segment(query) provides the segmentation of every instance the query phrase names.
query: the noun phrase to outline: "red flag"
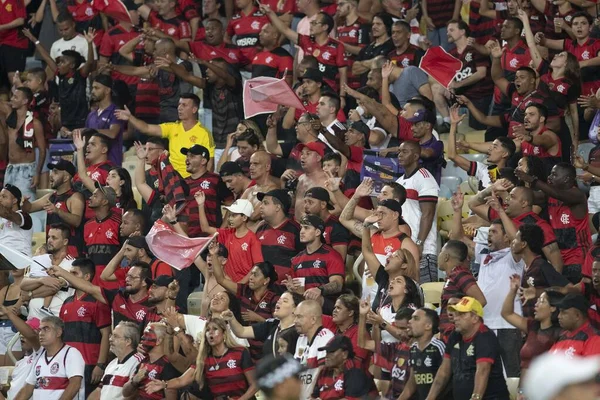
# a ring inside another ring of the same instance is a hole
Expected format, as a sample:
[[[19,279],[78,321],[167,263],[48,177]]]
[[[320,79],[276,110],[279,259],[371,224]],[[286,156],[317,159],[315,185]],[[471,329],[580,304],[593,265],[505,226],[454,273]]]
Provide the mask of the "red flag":
[[[302,109],[305,109],[303,103],[285,80],[271,77],[256,77],[245,82],[243,96],[245,118],[249,118],[256,115],[276,112],[278,105],[280,105]]]
[[[131,17],[125,5],[119,0],[93,0],[92,5],[96,10],[103,13],[109,17],[119,21],[125,22],[132,23]]]
[[[146,236],[146,240],[149,248],[154,255],[159,259],[164,262],[179,270],[189,267],[197,257],[208,245],[212,240],[214,236],[197,238],[189,238],[174,231],[170,225],[158,219]]]
[[[436,81],[446,88],[447,88],[456,75],[456,73],[463,69],[462,62],[448,53],[441,46],[436,46],[428,49],[423,57],[421,58],[419,67]]]

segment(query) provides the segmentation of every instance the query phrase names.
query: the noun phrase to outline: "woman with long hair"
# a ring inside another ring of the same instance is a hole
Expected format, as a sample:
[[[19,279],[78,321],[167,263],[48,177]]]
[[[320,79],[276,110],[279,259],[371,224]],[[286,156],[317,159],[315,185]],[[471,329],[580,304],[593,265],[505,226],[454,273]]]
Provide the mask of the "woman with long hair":
[[[262,355],[278,355],[278,339],[284,332],[291,331],[293,336],[286,342],[296,341],[298,336],[294,324],[294,310],[305,298],[298,294],[290,292],[284,292],[277,302],[273,314],[274,318],[264,322],[252,324],[251,326],[243,326],[235,316],[233,312],[226,312],[222,313],[222,318],[228,321],[233,333],[239,338],[254,339],[263,342]]]
[[[110,170],[106,180],[106,184],[115,190],[117,197],[117,202],[116,207],[120,209],[124,212],[129,209],[137,208],[133,193],[131,176],[127,170],[121,167],[115,167]]]
[[[231,397],[240,400],[246,400],[253,399],[257,389],[253,375],[254,365],[247,349],[238,346],[227,328],[227,322],[220,318],[212,318],[207,324],[198,349],[198,354],[195,365],[191,366],[182,376],[168,381],[152,381],[146,385],[146,392],[153,393],[168,389],[181,389],[196,382],[199,389],[206,389],[210,394],[210,398],[217,400],[226,400]]]
[[[224,163],[228,161],[237,161],[241,166],[244,173],[248,174],[250,156],[257,151],[263,149],[264,138],[258,125],[253,120],[243,120],[238,123],[236,131],[231,133],[227,136],[227,140],[224,151],[217,166],[218,171]]]
[[[521,277],[515,274],[510,281],[510,289],[506,297],[502,307],[501,314],[506,321],[520,330],[527,335],[525,342],[520,351],[521,367],[521,376],[522,378],[531,361],[536,357],[549,350],[558,338],[562,329],[558,322],[558,315],[559,311],[555,304],[565,296],[557,292],[546,290],[539,297],[535,305],[534,319],[528,319],[514,312],[514,308],[515,298],[520,287],[521,283]]]
[[[563,51],[555,55],[550,63],[544,60],[539,51],[530,25],[529,18],[525,11],[519,9],[518,17],[522,22],[533,65],[540,77],[540,86],[546,87],[552,100],[556,103],[559,112],[560,124],[560,132],[555,132],[559,137],[562,144],[562,160],[570,163],[570,158],[572,147],[576,150],[579,142],[579,116],[577,106],[577,100],[581,93],[581,70],[576,56],[568,52]],[[564,116],[567,112],[571,119],[571,128],[566,124]]]

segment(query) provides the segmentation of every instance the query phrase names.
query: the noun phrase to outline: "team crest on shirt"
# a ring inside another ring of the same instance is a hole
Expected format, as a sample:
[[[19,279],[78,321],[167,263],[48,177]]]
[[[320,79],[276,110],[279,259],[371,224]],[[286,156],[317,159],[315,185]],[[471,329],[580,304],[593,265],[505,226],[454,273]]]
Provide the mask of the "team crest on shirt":
[[[337,391],[342,391],[343,389],[343,381],[340,379],[336,381],[334,385],[334,389]]]
[[[331,56],[331,53],[330,53],[326,51],[327,52],[324,52],[322,56],[324,60],[329,60]]]
[[[196,143],[197,139],[198,138],[194,135],[189,138],[192,143]]]
[[[401,62],[402,66],[404,67],[408,67],[409,65],[409,60],[408,58],[404,58]]]
[[[572,19],[572,15],[566,15],[568,16],[564,16],[566,17],[564,18],[566,22],[570,23]]]
[[[535,286],[534,283],[534,278],[532,277],[530,277],[527,279],[527,283],[529,287],[533,287]]]
[[[5,7],[6,11],[8,12],[12,12],[12,6],[11,4],[7,4]]]
[[[557,89],[558,92],[562,93],[566,90],[565,89],[564,85],[560,84],[561,85],[558,85],[556,89]]]
[[[267,303],[265,301],[261,301],[263,302],[259,303],[259,308],[264,309],[267,307]]]
[[[466,355],[469,356],[474,356],[474,348],[472,344],[467,348],[466,353]]]
[[[268,65],[269,64],[273,61],[273,58],[269,56],[269,57],[266,58],[265,61]]]
[[[94,13],[91,7],[87,7],[85,13],[88,16],[93,16]]]
[[[200,188],[204,190],[208,190],[210,187],[210,182],[206,180],[205,180],[200,183]]]
[[[77,315],[82,318],[83,317],[85,316],[86,312],[86,308],[82,306],[77,310]]]
[[[398,358],[397,362],[397,366],[400,367],[402,367],[404,365],[405,361],[405,359],[403,358]]]
[[[277,243],[281,245],[285,244],[286,240],[286,239],[285,235],[280,235],[277,239]]]
[[[112,230],[107,230],[105,234],[106,238],[108,239],[112,239],[114,235],[114,231],[113,233]]]
[[[237,57],[235,53],[231,52],[228,54],[229,58],[230,58],[235,61],[237,61]]]
[[[56,362],[54,362],[51,367],[50,370],[51,374],[56,374],[59,370],[59,364]]]
[[[152,380],[154,380],[156,378],[157,372],[156,370],[152,370],[148,373],[148,377]]]
[[[465,61],[467,62],[471,62],[473,60],[472,53],[470,52],[468,52],[465,57]]]
[[[517,58],[512,58],[509,63],[509,65],[513,68],[517,68],[517,67],[519,63]]]
[[[62,204],[61,202],[57,202],[55,205],[56,208],[59,209],[61,208]]]
[[[589,60],[590,56],[590,54],[588,50],[587,50],[583,52],[581,56],[583,60]]]
[[[392,253],[393,251],[393,246],[389,245],[384,248],[384,251],[387,256],[388,255]]]
[[[574,356],[576,351],[574,347],[572,346],[570,346],[565,352],[565,356],[570,359],[572,359]]]
[[[227,367],[231,369],[236,368],[236,360],[228,360],[227,363]]]
[[[564,213],[563,213],[560,218],[561,224],[562,222],[565,226],[566,225],[570,223],[570,216],[568,214]]]
[[[100,177],[100,175],[98,171],[96,171],[90,174],[90,178],[93,180],[98,181],[98,180]],[[71,83],[73,82],[68,82]],[[89,175],[89,172],[88,173]]]
[[[37,367],[36,365],[36,370],[35,372],[36,376],[39,376],[41,372],[41,367],[39,364]]]
[[[432,365],[432,361],[430,357],[428,356],[427,356],[424,361],[424,365],[427,367],[431,367]]]
[[[241,246],[241,248],[243,251],[247,251],[248,249],[248,245],[247,243],[243,243]]]
[[[138,321],[142,321],[146,314],[147,313],[143,310],[138,310],[135,315],[135,316]]]
[[[253,30],[257,30],[260,28],[260,24],[259,21],[253,21],[251,25],[251,27]]]
[[[169,28],[168,30],[168,34],[170,35],[174,35],[176,31],[175,28]]]
[[[313,267],[317,269],[319,269],[321,266],[321,262],[322,264],[321,260],[318,259],[313,262]]]

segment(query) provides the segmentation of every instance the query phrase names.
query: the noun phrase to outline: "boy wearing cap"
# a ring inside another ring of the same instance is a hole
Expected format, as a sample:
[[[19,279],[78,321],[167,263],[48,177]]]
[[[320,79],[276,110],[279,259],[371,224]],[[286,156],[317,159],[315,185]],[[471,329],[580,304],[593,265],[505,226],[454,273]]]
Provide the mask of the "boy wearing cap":
[[[32,230],[32,220],[29,214],[20,210],[21,192],[18,188],[10,184],[6,184],[0,192],[0,243],[14,250],[21,252],[26,255],[31,256]]]
[[[217,233],[219,243],[225,245],[229,252],[229,257],[228,262],[225,267],[225,272],[235,283],[246,283],[251,269],[256,263],[264,261],[263,258],[260,243],[255,233],[248,228],[247,224],[254,211],[252,204],[247,200],[243,199],[239,199],[229,206],[224,207],[230,212],[229,219],[229,224],[230,228],[214,228],[208,225],[205,212],[205,203],[206,197],[203,191],[198,191],[195,196],[198,205],[200,222],[203,232],[211,235]]]
[[[35,212],[43,210],[47,211],[46,230],[46,234],[52,224],[63,223],[71,227],[71,236],[69,239],[69,254],[74,257],[77,257],[79,253],[83,251],[82,228],[82,222],[85,206],[84,198],[83,194],[74,190],[72,184],[72,180],[77,172],[75,166],[70,162],[61,158],[56,164],[49,163],[47,166],[50,171],[49,181],[50,187],[55,191],[31,203],[24,201],[23,208],[29,212]]]
[[[454,399],[489,400],[506,400],[510,398],[503,372],[503,366],[498,339],[494,333],[483,324],[483,305],[474,298],[466,296],[462,298],[458,304],[449,307],[455,314],[455,330],[450,336],[446,345],[444,359],[439,369],[429,392],[428,399],[435,399],[439,397],[452,377],[453,393]]]
[[[178,222],[184,222],[187,217],[187,235],[190,237],[196,237],[210,233],[203,229],[199,218],[199,207],[197,202],[193,198],[196,194],[201,192],[204,196],[206,203],[206,207],[209,212],[205,214],[208,224],[213,228],[219,227],[223,225],[221,210],[221,205],[230,205],[233,201],[232,193],[228,190],[218,174],[209,171],[208,167],[211,158],[209,150],[205,147],[197,144],[189,148],[182,148],[180,152],[186,157],[185,164],[186,171],[189,175],[185,180],[189,188],[189,192],[188,203],[185,211],[185,215],[179,215]]]
[[[549,352],[553,354],[562,354],[570,358],[574,356],[588,356],[600,354],[600,332],[590,324],[588,317],[588,311],[590,307],[589,301],[582,294],[569,293],[556,305],[559,310],[559,321],[560,325],[564,330]]]
[[[377,389],[372,377],[368,376],[363,370],[355,367],[353,360],[355,356],[352,343],[348,337],[341,335],[335,335],[327,345],[317,349],[327,353],[324,367],[319,374],[313,391],[312,398],[319,399],[328,399],[377,398]]]
[[[273,264],[278,275],[278,279],[277,283],[280,284],[290,272],[292,258],[298,254],[303,247],[299,240],[300,228],[296,221],[287,217],[291,206],[291,198],[287,190],[281,189],[277,189],[264,193],[257,193],[257,199],[262,202],[259,209],[263,221],[259,225],[257,229],[256,234],[261,244],[261,248],[264,259],[269,261]]]
[[[85,253],[93,261],[96,266],[96,272],[94,278],[93,283],[108,289],[118,289],[120,285],[118,281],[114,282],[101,281],[100,277],[105,267],[118,252],[121,246],[119,236],[121,220],[121,214],[112,210],[115,206],[117,201],[117,196],[114,190],[109,186],[103,186],[96,182],[96,188],[89,200],[88,206],[95,216],[84,224],[84,238],[86,249]]]

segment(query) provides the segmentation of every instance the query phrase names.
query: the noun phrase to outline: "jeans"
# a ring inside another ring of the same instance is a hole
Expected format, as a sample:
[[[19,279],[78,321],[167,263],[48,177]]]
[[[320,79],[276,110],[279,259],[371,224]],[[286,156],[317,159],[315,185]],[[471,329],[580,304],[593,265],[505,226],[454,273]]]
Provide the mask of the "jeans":
[[[500,346],[500,351],[507,377],[520,377],[520,351],[523,344],[523,338],[521,332],[517,329],[500,329],[495,330]]]
[[[433,282],[437,282],[438,278],[437,256],[433,254],[423,254],[420,261],[420,283]]]
[[[36,199],[36,188],[29,188],[36,173],[36,162],[31,163],[13,164],[8,164],[4,179],[4,184],[11,184],[20,189],[23,197],[27,196],[31,201]]]

